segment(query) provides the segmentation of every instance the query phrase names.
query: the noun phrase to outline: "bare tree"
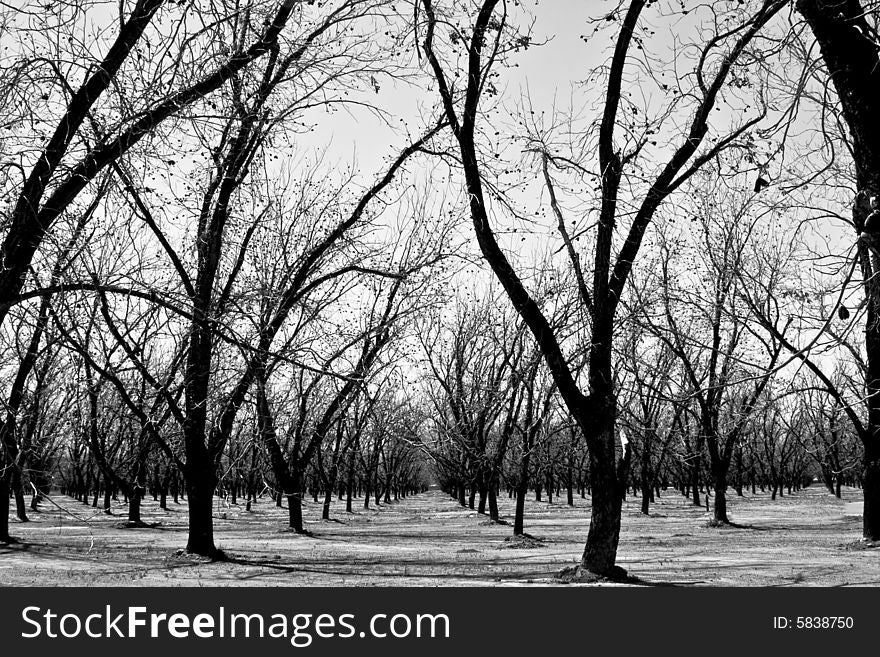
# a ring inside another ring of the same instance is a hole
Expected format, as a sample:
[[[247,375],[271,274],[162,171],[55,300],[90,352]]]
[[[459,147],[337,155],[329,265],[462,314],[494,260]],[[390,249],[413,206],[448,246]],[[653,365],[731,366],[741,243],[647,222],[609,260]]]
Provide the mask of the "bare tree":
[[[475,234],[483,255],[538,342],[569,413],[581,429],[589,448],[592,489],[591,523],[581,566],[573,576],[624,576],[624,571],[615,565],[620,527],[621,503],[625,479],[615,431],[616,407],[613,379],[614,317],[647,229],[661,203],[698,170],[762,119],[762,112],[708,140],[712,114],[737,62],[743,57],[755,37],[787,3],[783,0],[766,0],[753,9],[739,11],[730,26],[706,25],[714,33],[698,47],[700,55],[694,65],[694,88],[688,90],[691,104],[661,113],[638,135],[630,131],[631,120],[620,111],[625,74],[634,41],[641,49],[644,39],[635,37],[646,2],[634,0],[610,15],[618,29],[614,52],[604,80],[605,98],[595,150],[598,154],[597,174],[568,154],[561,155],[544,143],[537,146],[552,208],[560,223],[560,236],[576,272],[580,297],[591,323],[587,394],[574,377],[558,338],[498,242],[485,189],[477,130],[481,118],[480,103],[496,64],[510,49],[529,44],[529,36],[510,33],[507,3],[489,0],[480,3],[466,36],[455,30],[450,50],[464,40],[464,89],[456,85],[449,56],[444,55],[438,27],[451,19],[439,13],[432,0],[423,0],[425,53],[458,148]],[[594,243],[592,285],[588,284],[581,260],[571,243],[559,203],[555,201],[551,166],[600,183],[601,199]],[[614,237],[620,214],[618,200],[627,167],[639,162],[641,151],[666,118],[683,114],[690,117],[689,126],[673,137],[679,142],[633,204],[630,225],[616,258],[613,253]],[[615,128],[626,128],[629,146],[623,149],[615,140]]]
[[[878,228],[875,200],[880,198],[880,137],[874,117],[880,108],[878,54],[876,46],[878,13],[873,2],[839,2],[832,0],[797,0],[796,7],[808,24],[819,45],[828,75],[837,93],[841,114],[848,128],[850,153],[855,167],[857,191],[853,202],[852,221],[858,236],[857,249],[867,307],[865,331],[867,421],[865,425],[851,417],[864,449],[863,466],[864,497],[863,536],[868,541],[880,541],[880,291],[876,279],[878,268]]]

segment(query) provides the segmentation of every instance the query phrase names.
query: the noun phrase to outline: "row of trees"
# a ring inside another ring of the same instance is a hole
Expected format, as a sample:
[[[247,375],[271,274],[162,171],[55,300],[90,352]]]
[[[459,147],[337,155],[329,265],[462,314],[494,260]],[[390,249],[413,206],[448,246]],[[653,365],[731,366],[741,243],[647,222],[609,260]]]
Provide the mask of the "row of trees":
[[[621,332],[618,320],[639,254],[650,250],[645,240],[660,211],[713,167],[725,186],[724,166],[734,154],[732,177],[749,168],[756,174],[754,194],[770,185],[765,176],[798,122],[798,106],[816,95],[810,85],[817,80],[815,58],[804,60],[796,78],[788,79],[780,63],[812,51],[804,43],[812,30],[840,97],[847,96],[841,113],[824,101],[819,108],[823,121],[805,132],[824,138],[822,156],[837,163],[835,186],[850,180],[835,153],[846,143],[856,160],[856,202],[851,225],[869,238],[874,228],[868,220],[876,190],[871,182],[875,163],[868,117],[877,62],[875,14],[856,3],[798,1],[797,9],[807,23],[779,19],[791,5],[786,0],[679,7],[636,0],[621,4],[596,21],[614,26],[612,59],[592,76],[602,81],[599,110],[580,125],[579,117],[527,124],[526,144],[537,160],[550,215],[558,220],[557,236],[577,284],[577,301],[589,326],[588,353],[585,378],[566,354],[565,336],[546,315],[513,256],[499,241],[503,213],[497,212],[491,153],[478,131],[486,120],[481,100],[512,45],[524,43],[506,3],[493,0],[438,10],[431,0],[422,0],[426,21],[424,48],[446,116],[455,138],[474,231],[481,253],[535,339],[568,412],[587,442],[593,486],[590,530],[581,563],[573,577],[623,576],[615,563],[628,458],[620,453],[615,430],[619,408],[614,345]],[[739,402],[731,431],[721,431],[719,402],[733,361],[723,358],[724,331],[710,313],[711,339],[705,379],[685,364],[690,383],[699,383],[700,429],[709,452],[716,491],[716,517],[726,522],[723,493],[735,442],[765,389],[784,348],[808,365],[828,392],[840,399],[844,397],[815,360],[785,337],[787,308],[765,294],[755,299],[746,292],[742,299],[772,337],[762,341],[770,361]],[[850,403],[842,404],[863,445],[864,535],[871,541],[880,537],[877,443],[872,337],[875,326],[872,295],[873,243],[860,239],[857,247],[868,304],[866,352],[867,423],[862,423],[863,410]],[[717,280],[712,295],[715,319],[745,272],[744,263],[734,260],[725,280]],[[565,203],[588,209],[590,246],[585,250],[574,245]],[[697,16],[696,42],[680,36],[688,13]],[[676,43],[651,46],[651,35],[665,32],[668,20]],[[661,340],[683,361],[688,360],[682,339]],[[448,41],[438,27],[464,23],[464,39],[456,31]],[[838,130],[825,127],[827,114],[839,115]],[[676,79],[665,82],[662,65],[669,63]],[[734,328],[728,339],[735,342],[740,331]],[[728,257],[724,245],[715,258]],[[558,179],[567,182],[563,197]]]
[[[880,481],[876,262],[878,160],[872,117],[877,58],[874,8],[857,2],[766,0],[686,4],[630,0],[603,8],[583,46],[595,62],[609,36],[608,61],[586,67],[570,106],[536,113],[540,98],[507,104],[504,81],[535,49],[534,16],[507,0],[370,0],[199,2],[82,0],[1,10],[3,33],[15,35],[0,57],[0,139],[3,212],[0,227],[0,329],[3,341],[2,500],[19,497],[25,483],[45,492],[54,470],[75,495],[123,493],[136,523],[138,501],[150,485],[161,492],[182,482],[189,511],[188,551],[215,557],[211,504],[220,489],[251,499],[262,481],[289,505],[291,528],[303,532],[301,501],[305,490],[323,493],[325,517],[334,492],[394,495],[425,486],[424,459],[461,502],[476,501],[497,519],[497,495],[505,487],[518,497],[514,533],[522,533],[527,490],[553,491],[559,480],[592,496],[590,528],[578,576],[622,576],[615,563],[624,495],[635,485],[644,500],[668,483],[697,499],[702,485],[711,484],[715,521],[727,523],[727,488],[799,486],[815,472],[831,487],[858,481],[865,489],[864,536],[880,539]],[[330,161],[327,143],[367,116],[395,141],[363,169]],[[420,116],[393,117],[381,99],[419,87]],[[466,280],[485,265],[495,283]],[[0,508],[0,536],[8,538],[8,512]],[[829,78],[839,93],[839,107],[825,92]],[[854,227],[859,240],[841,236],[840,227]]]

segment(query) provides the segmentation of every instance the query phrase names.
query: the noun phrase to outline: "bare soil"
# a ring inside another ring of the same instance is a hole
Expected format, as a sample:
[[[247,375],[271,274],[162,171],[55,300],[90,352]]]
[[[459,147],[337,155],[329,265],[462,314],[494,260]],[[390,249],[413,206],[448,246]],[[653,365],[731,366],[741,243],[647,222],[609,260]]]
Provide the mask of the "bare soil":
[[[527,501],[526,532],[537,540],[510,540],[512,525],[487,522],[487,517],[463,508],[439,490],[365,511],[346,514],[343,502],[334,502],[334,522],[319,521],[320,505],[307,502],[304,511],[311,537],[286,531],[287,511],[262,498],[251,511],[219,499],[215,503],[215,542],[231,560],[216,563],[186,555],[186,504],[170,504],[167,512],[148,499],[141,510],[144,522],[156,526],[124,528],[126,508],[120,504],[111,516],[58,494],[26,523],[11,522],[11,533],[21,542],[11,545],[0,544],[0,584],[16,586],[132,586],[231,586],[483,586],[560,583],[557,574],[578,562],[588,530],[589,501],[577,498],[574,504]],[[735,526],[709,527],[706,509],[694,507],[674,490],[662,493],[647,516],[639,514],[639,497],[625,502],[618,562],[636,582],[651,585],[772,586],[863,586],[880,584],[880,549],[861,549],[860,491],[846,488],[840,501],[817,485],[772,501],[769,493],[729,498],[729,513]],[[513,501],[505,496],[498,500],[503,517],[511,521]]]

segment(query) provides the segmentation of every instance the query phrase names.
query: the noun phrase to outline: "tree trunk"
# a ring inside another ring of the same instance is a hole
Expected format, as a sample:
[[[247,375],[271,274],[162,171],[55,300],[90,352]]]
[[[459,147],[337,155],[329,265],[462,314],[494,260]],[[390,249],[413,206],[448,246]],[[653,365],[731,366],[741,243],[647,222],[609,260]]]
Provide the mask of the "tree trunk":
[[[650,503],[653,501],[652,498],[653,497],[650,482],[645,479],[644,474],[640,481],[641,503],[641,513],[645,515],[649,515]]]
[[[593,573],[606,575],[614,573],[619,538],[622,502],[622,498],[614,480],[597,468],[593,468],[592,505],[590,527],[582,561],[583,567]]]
[[[567,489],[567,506],[574,506],[574,491],[573,468],[570,459],[567,468],[567,479],[566,483]]]
[[[880,196],[880,130],[876,119],[880,108],[880,75],[876,45],[871,37],[872,31],[860,2],[841,2],[837,0],[797,0],[796,7],[807,21],[820,46],[822,56],[838,95],[843,115],[850,132],[852,153],[859,192],[855,200],[853,214],[854,225],[859,236],[858,248],[867,305],[865,350],[867,359],[866,385],[868,412],[868,425],[860,436],[864,447],[863,478],[864,497],[863,526],[864,538],[871,541],[880,540],[880,397],[880,325],[880,296],[870,250],[876,253],[879,246],[876,230],[865,231],[872,197]]]
[[[876,440],[866,446],[864,458],[863,491],[864,504],[863,513],[863,537],[870,541],[880,541],[880,448],[877,448]]]
[[[699,455],[696,455],[690,469],[692,495],[692,506],[701,506],[700,496],[699,492],[700,490],[700,462]]]
[[[289,513],[289,527],[297,533],[301,534],[305,533],[303,524],[302,507],[302,493],[298,491],[287,496]]]
[[[8,477],[4,473],[0,472],[0,542],[10,542],[11,538],[9,534],[9,516],[10,504],[9,499],[10,493]]]
[[[141,517],[140,513],[142,494],[143,489],[135,486],[129,499],[128,514],[128,523],[138,524],[141,523]]]
[[[332,502],[333,490],[329,485],[326,490],[322,506],[322,520],[330,520],[330,507]]]
[[[713,515],[715,522],[729,524],[729,519],[727,514],[726,493],[727,485],[726,468],[718,467],[714,474],[714,488],[715,496],[713,510]]]
[[[490,485],[488,489],[488,499],[489,515],[490,519],[497,522],[500,518],[499,513],[496,490],[494,485]]]
[[[625,571],[615,565],[619,539],[623,498],[623,482],[625,478],[625,461],[618,465],[614,427],[616,411],[614,396],[606,385],[606,393],[591,404],[585,404],[584,412],[577,418],[588,443],[589,450],[592,497],[590,526],[582,560],[582,567],[592,573],[604,576],[620,577],[625,575]],[[594,390],[612,380],[610,374],[610,353],[600,353],[599,363],[592,363],[591,382]],[[602,361],[608,366],[602,368]],[[594,341],[594,356],[596,352]]]
[[[214,475],[209,472],[198,473],[189,472],[186,481],[186,485],[188,509],[188,540],[186,548],[186,552],[213,558],[219,556],[213,540],[213,495],[215,483]]]
[[[16,505],[16,512],[18,519],[22,522],[28,522],[29,520],[27,515],[26,504],[22,488],[21,478],[21,474],[18,467],[13,467],[12,470],[11,483]]]
[[[346,513],[353,513],[352,501],[354,482],[354,448],[351,448],[348,461],[346,488]]]
[[[527,479],[522,479],[516,491],[516,502],[513,532],[514,536],[524,534],[524,506],[525,500],[528,490],[528,484]]]
[[[478,514],[486,514],[487,494],[487,486],[480,486],[479,491],[479,499],[477,507]]]

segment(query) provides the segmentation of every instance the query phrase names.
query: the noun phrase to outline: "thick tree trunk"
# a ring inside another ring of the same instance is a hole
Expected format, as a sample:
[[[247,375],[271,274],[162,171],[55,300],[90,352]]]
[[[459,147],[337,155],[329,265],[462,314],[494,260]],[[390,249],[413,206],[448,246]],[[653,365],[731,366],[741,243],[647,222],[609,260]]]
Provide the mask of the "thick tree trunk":
[[[214,476],[210,473],[196,473],[190,472],[186,483],[189,521],[188,526],[188,542],[186,548],[187,552],[213,558],[219,555],[213,540],[213,493],[216,482]]]
[[[141,523],[141,516],[140,512],[143,489],[135,486],[129,499],[128,508],[128,523]]]
[[[691,479],[692,501],[692,506],[701,506],[700,493],[700,475],[699,458],[691,466],[690,473]]]
[[[594,470],[594,481],[592,489],[592,508],[589,533],[582,559],[582,566],[591,572],[602,575],[614,574],[619,538],[621,518],[622,498],[614,480],[601,474],[599,470]]]
[[[567,506],[574,506],[574,486],[573,467],[569,461],[567,468],[567,479],[566,483],[567,491]]]
[[[330,508],[332,501],[333,489],[328,486],[325,494],[322,506],[322,520],[330,520]]]
[[[354,448],[352,447],[349,454],[346,483],[346,513],[352,513],[353,511],[352,501],[354,484]]]
[[[297,533],[305,533],[303,522],[302,509],[302,495],[300,491],[287,495],[289,515],[289,527]]]
[[[866,219],[871,211],[871,198],[880,196],[880,123],[877,118],[880,107],[880,70],[876,45],[872,38],[873,31],[859,1],[843,2],[839,0],[797,0],[796,7],[807,21],[820,46],[822,56],[836,90],[844,118],[849,128],[859,194],[854,205],[853,217],[856,230],[859,234],[859,254],[868,306],[865,331],[866,335],[868,425],[861,435],[864,448],[863,475],[864,496],[863,537],[871,541],[880,540],[880,397],[880,325],[880,293],[869,249],[876,254],[880,244],[876,230],[866,231]]]
[[[729,524],[729,519],[727,513],[726,491],[727,487],[727,475],[726,468],[718,467],[714,473],[714,490],[715,496],[713,510],[713,517],[715,522]]]
[[[10,542],[11,538],[9,534],[9,517],[10,503],[9,499],[10,493],[8,477],[4,473],[0,472],[0,542]]]
[[[522,535],[524,532],[524,508],[525,500],[528,490],[527,480],[523,480],[519,485],[516,492],[516,501],[514,521],[513,532],[514,535]]]
[[[488,491],[488,499],[489,515],[490,519],[497,522],[500,518],[499,513],[496,490],[494,484],[489,486]]]
[[[12,469],[11,483],[16,505],[16,514],[20,522],[28,522],[27,507],[22,489],[21,474],[17,467]]]
[[[864,458],[863,491],[864,504],[863,513],[863,535],[865,539],[872,541],[880,541],[880,450],[874,445],[870,448],[866,448]]]
[[[525,499],[528,492],[528,482],[531,451],[531,444],[529,438],[528,432],[523,432],[522,453],[520,464],[520,471],[516,491],[516,502],[513,532],[514,536],[521,535],[524,533],[524,511]]]
[[[584,404],[584,413],[578,419],[589,446],[592,498],[590,527],[582,559],[582,567],[595,575],[618,577],[625,576],[625,571],[615,565],[620,532],[623,495],[623,482],[625,478],[625,464],[618,465],[614,427],[616,408],[613,394],[608,390],[605,395],[593,399],[593,403]],[[603,359],[607,367],[601,367],[602,363],[593,363],[591,374],[594,391],[604,381],[610,382],[610,360]],[[609,356],[606,352],[599,356]]]
[[[480,486],[479,493],[479,499],[477,507],[478,514],[486,514],[487,494],[487,486]]]
[[[643,477],[640,482],[641,500],[641,513],[645,515],[649,515],[650,504],[653,497],[650,482],[648,482]]]

